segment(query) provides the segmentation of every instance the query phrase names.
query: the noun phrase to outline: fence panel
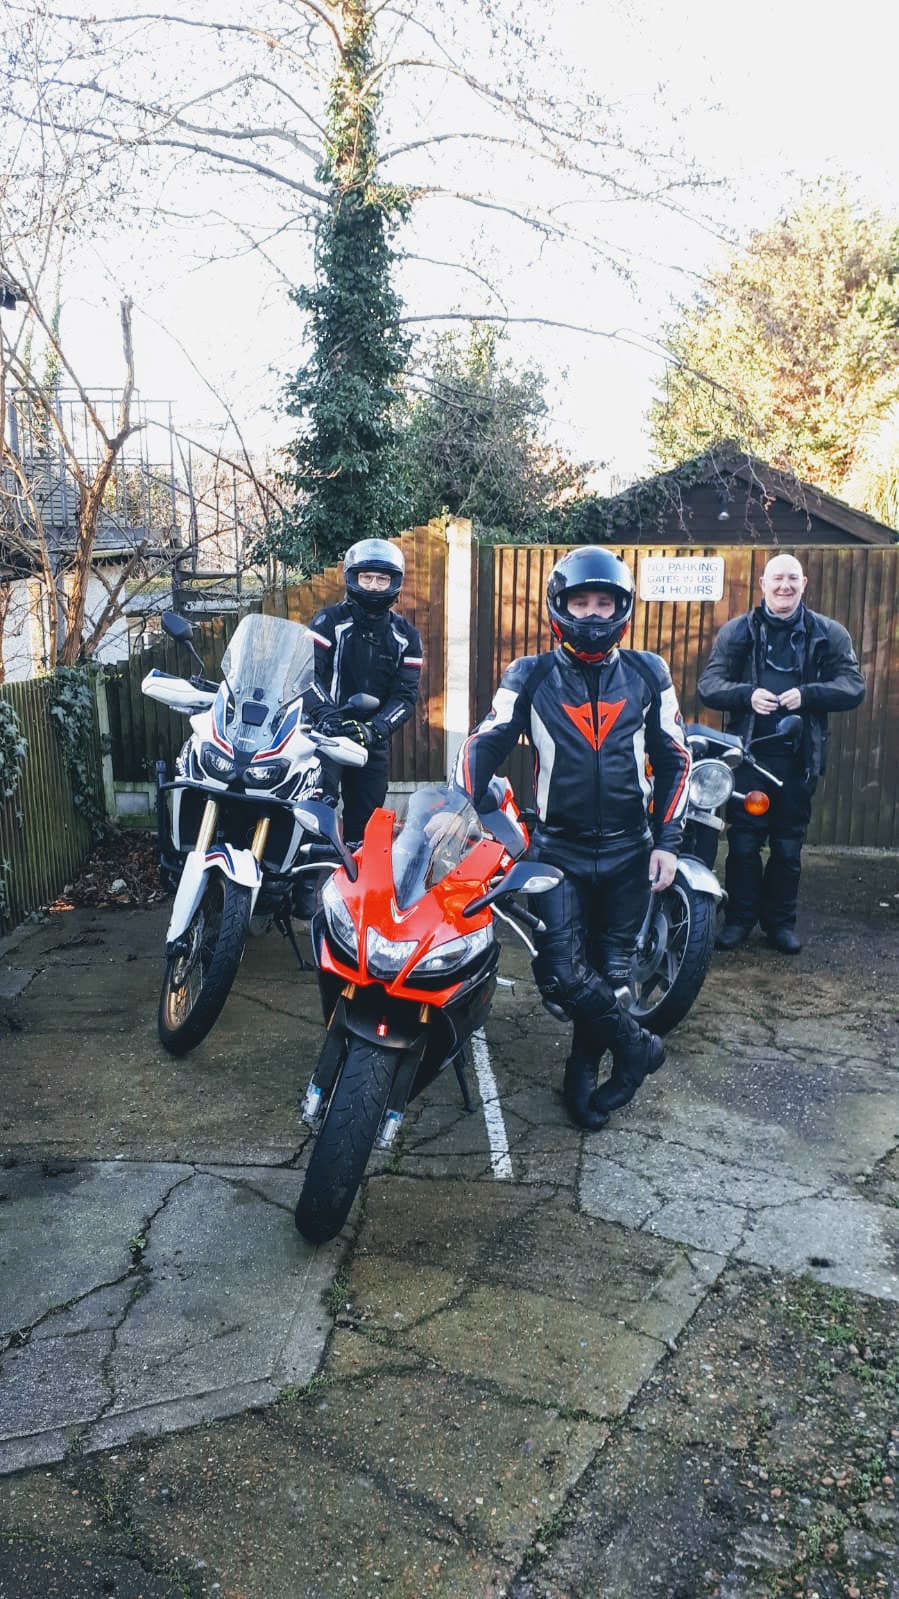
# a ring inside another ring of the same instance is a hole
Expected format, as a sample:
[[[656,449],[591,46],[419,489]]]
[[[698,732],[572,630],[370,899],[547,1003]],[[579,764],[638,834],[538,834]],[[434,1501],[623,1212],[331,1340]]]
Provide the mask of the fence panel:
[[[695,684],[718,630],[727,619],[744,611],[759,598],[759,577],[773,554],[796,554],[808,576],[808,605],[843,622],[850,631],[868,687],[865,703],[855,712],[831,715],[828,769],[816,796],[809,836],[811,844],[899,847],[899,577],[899,547],[755,547],[652,547],[652,556],[724,556],[725,563],[724,595],[718,603],[637,601],[629,640],[634,647],[656,651],[668,660],[685,719],[721,724],[722,718],[700,706]],[[478,620],[472,681],[472,722],[485,714],[503,669],[515,658],[551,647],[546,619],[545,586],[553,563],[566,549],[549,547],[482,546],[478,558]],[[519,796],[528,803],[532,794],[530,753],[522,746],[513,753],[507,769]],[[647,548],[618,547],[614,549],[637,575]]]
[[[154,668],[180,675],[190,675],[195,665],[183,646],[165,635],[148,648],[133,654],[129,659],[104,668],[113,773],[116,782],[140,783],[154,780],[156,760],[163,759],[170,773],[189,730],[187,718],[142,694],[140,685],[145,675]],[[219,678],[222,658],[239,621],[237,615],[227,614],[195,627],[193,642],[203,660],[205,673],[213,680]]]
[[[51,678],[5,684],[0,693],[12,706],[18,716],[28,748],[15,799],[0,803],[0,929],[5,933],[22,922],[29,913],[54,900],[88,854],[91,842],[89,830],[74,804],[70,780],[50,716]],[[98,796],[100,791],[100,755],[99,734],[95,724],[94,734]]]

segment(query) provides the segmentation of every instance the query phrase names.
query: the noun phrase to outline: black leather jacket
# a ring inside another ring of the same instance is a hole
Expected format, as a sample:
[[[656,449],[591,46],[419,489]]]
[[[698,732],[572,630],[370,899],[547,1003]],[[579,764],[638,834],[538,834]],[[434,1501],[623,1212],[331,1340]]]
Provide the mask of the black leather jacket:
[[[804,648],[800,666],[801,713],[803,718],[802,762],[807,780],[821,776],[826,769],[827,712],[852,710],[864,700],[865,686],[849,634],[839,622],[803,607]],[[766,621],[761,605],[725,624],[717,635],[708,661],[698,681],[698,694],[706,706],[728,712],[727,728],[745,739],[751,739],[756,718],[751,706],[751,695],[759,684],[760,652],[764,650]]]
[[[549,653],[515,660],[504,674],[491,709],[460,750],[454,780],[479,802],[493,773],[525,732],[533,749],[536,806],[541,831],[598,846],[614,840],[652,838],[656,846],[676,853],[681,845],[690,766],[677,699],[666,663],[657,654],[617,649],[597,665],[584,665],[561,647]],[[652,792],[651,828],[647,811]],[[646,761],[652,768],[652,780],[647,776]]]
[[[345,601],[320,610],[309,625],[315,641],[315,679],[337,705],[344,705],[355,693],[368,693],[379,699],[379,710],[369,719],[374,730],[386,741],[412,716],[418,697],[422,664],[422,645],[418,630],[395,610],[378,617],[360,615],[352,602]]]

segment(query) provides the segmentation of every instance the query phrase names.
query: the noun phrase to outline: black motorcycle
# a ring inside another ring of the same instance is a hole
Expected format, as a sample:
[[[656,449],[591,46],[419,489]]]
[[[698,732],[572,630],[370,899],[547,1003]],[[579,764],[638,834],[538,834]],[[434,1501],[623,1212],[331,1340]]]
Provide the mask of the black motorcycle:
[[[644,922],[637,939],[629,986],[620,995],[638,1021],[656,1033],[667,1033],[685,1017],[701,990],[715,946],[717,911],[725,896],[714,870],[719,842],[725,826],[724,810],[730,800],[741,802],[750,814],[764,814],[770,806],[769,796],[762,788],[740,793],[735,786],[736,769],[747,765],[766,782],[781,788],[781,781],[758,761],[752,750],[764,743],[775,743],[782,749],[796,749],[802,734],[802,718],[796,715],[782,718],[774,734],[745,745],[739,737],[701,724],[688,724],[685,731],[693,759],[683,843],[675,879],[669,888],[651,896]]]

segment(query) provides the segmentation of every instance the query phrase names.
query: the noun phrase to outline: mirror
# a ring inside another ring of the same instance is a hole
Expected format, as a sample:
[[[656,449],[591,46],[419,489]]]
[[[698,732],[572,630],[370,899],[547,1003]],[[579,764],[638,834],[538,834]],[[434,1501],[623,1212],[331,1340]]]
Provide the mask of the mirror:
[[[798,750],[802,744],[803,720],[799,714],[791,714],[779,719],[775,724],[775,733],[783,742],[787,749],[794,751]]]
[[[504,896],[515,893],[537,894],[550,891],[563,880],[563,873],[553,866],[537,862],[517,862],[496,886],[464,907],[463,915],[469,917]]]
[[[307,830],[327,839],[336,849],[350,881],[355,882],[358,876],[358,867],[354,857],[347,848],[342,837],[334,808],[320,801],[308,800],[292,808],[295,819],[300,826]]]
[[[184,617],[170,611],[161,613],[161,623],[164,630],[175,640],[186,642],[192,638],[192,626]]]

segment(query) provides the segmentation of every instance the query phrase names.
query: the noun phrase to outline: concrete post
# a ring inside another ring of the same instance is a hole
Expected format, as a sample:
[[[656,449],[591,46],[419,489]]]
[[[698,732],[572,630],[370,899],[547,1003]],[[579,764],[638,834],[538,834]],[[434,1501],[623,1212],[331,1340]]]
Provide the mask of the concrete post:
[[[111,750],[110,725],[107,700],[106,676],[101,666],[95,678],[95,688],[101,751],[101,765],[106,814],[110,820],[115,820],[117,815],[116,792],[115,788]]]
[[[445,726],[445,768],[448,782],[451,778],[459,751],[470,730],[471,680],[471,633],[473,570],[472,525],[469,520],[449,518],[445,531],[447,543],[446,593]]]

